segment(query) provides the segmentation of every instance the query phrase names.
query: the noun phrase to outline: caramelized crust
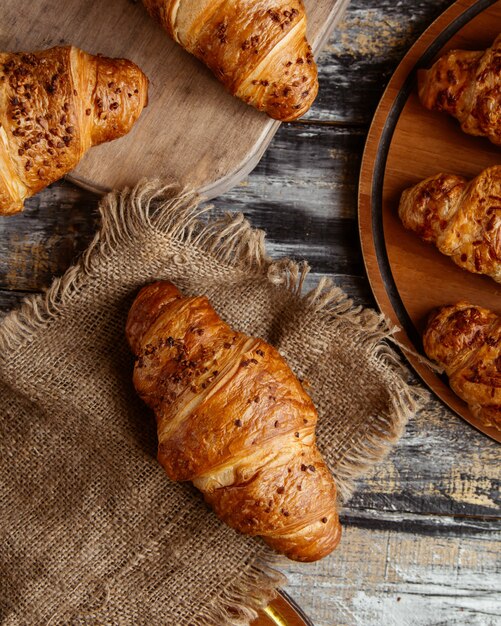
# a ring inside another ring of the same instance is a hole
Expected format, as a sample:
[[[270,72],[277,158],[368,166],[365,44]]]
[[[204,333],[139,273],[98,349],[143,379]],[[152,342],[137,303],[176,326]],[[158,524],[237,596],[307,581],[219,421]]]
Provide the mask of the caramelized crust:
[[[0,215],[21,211],[25,200],[73,169],[91,146],[120,137],[129,131],[146,104],[148,83],[143,73],[130,61],[93,56],[73,47],[58,47],[32,53],[0,53]]]
[[[434,243],[443,254],[450,256],[457,265],[471,272],[487,275],[501,283],[501,166],[495,166],[485,170],[471,182],[460,176],[441,174],[434,176],[403,192],[399,208],[399,215],[405,227],[415,232],[426,241]]]
[[[262,536],[270,546],[292,559],[310,561],[321,558],[336,548],[341,532],[336,507],[336,489],[334,481],[315,444],[316,411],[310,398],[277,351],[265,342],[234,331],[220,319],[205,297],[185,297],[169,282],[158,282],[141,290],[130,311],[127,323],[127,337],[135,355],[134,384],[140,396],[155,411],[158,433],[158,459],[172,480],[193,481],[221,519],[240,532]]]
[[[306,38],[306,14],[302,0],[280,0],[253,2],[246,0],[189,1],[185,0],[142,0],[147,9],[177,42],[207,65],[230,92],[261,111],[266,111],[271,117],[284,121],[296,119],[309,109],[318,92],[317,70],[310,47]]]
[[[453,305],[445,306],[431,315],[423,338],[424,348],[428,357],[441,365],[448,376],[450,385],[454,392],[468,404],[471,412],[487,426],[493,427],[501,430],[501,318],[491,311],[463,302]]]
[[[439,59],[429,70],[418,72],[419,85],[418,89],[421,102],[427,109],[447,112],[459,120],[463,131],[469,134],[487,136],[494,144],[501,145],[501,34],[489,49],[484,52],[457,50],[450,51]]]

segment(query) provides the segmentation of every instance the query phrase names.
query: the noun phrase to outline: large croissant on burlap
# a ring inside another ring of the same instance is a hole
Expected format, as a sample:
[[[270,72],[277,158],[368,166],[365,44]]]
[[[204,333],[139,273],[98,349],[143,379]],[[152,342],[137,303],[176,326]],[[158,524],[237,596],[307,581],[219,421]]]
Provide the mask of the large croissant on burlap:
[[[501,318],[493,311],[465,302],[460,302],[454,305],[445,306],[433,312],[428,322],[423,339],[424,348],[428,357],[444,367],[452,390],[468,404],[471,411],[484,425],[501,430]]]
[[[158,459],[173,481],[192,481],[222,520],[242,533],[261,536],[275,550],[295,560],[314,561],[330,553],[339,542],[341,531],[336,506],[336,485],[315,443],[316,410],[311,400],[278,351],[264,341],[232,330],[217,314],[206,297],[185,297],[170,282],[157,282],[142,289],[130,310],[126,329],[128,340],[136,358],[133,380],[140,397],[155,411],[158,434]]]
[[[286,121],[298,118],[309,109],[318,92],[317,69],[310,46],[306,38],[306,12],[302,0],[262,0],[258,2],[250,0],[142,0],[151,15],[156,18],[173,39],[208,66],[231,94],[278,120]]]
[[[461,176],[450,174],[437,174],[404,191],[401,197],[399,208],[399,215],[405,227],[415,232],[425,241],[434,243],[443,254],[449,256],[457,265],[470,272],[489,276],[501,283],[501,166],[493,166],[485,170],[471,181]]]
[[[120,137],[129,131],[139,116],[147,101],[148,80],[136,65],[126,59],[112,59],[88,54],[75,47],[66,46],[30,53],[0,53],[0,214],[11,214],[22,210],[25,200],[73,169],[90,147]]]
[[[484,51],[452,50],[442,55],[429,70],[419,70],[418,75],[418,89],[421,102],[428,109],[446,112],[459,120],[462,129],[465,133],[488,137],[493,144],[501,145],[501,35],[499,35],[491,47]]]

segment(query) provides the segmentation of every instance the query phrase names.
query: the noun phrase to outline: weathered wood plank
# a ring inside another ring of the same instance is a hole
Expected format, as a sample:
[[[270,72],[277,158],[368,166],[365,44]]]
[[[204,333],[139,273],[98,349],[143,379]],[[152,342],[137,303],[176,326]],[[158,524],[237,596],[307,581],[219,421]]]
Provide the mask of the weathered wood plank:
[[[343,220],[356,217],[358,176],[366,133],[365,129],[340,127],[304,126],[293,124],[284,124],[276,135],[265,156],[249,177],[234,189],[213,201],[216,205],[225,208],[243,210],[253,221],[270,222],[274,228],[268,238],[293,240],[296,235],[306,235],[310,240],[319,234],[309,223],[314,219],[324,222],[333,219]],[[282,214],[278,220],[276,214],[280,210]]]
[[[499,558],[501,547],[501,534],[486,532],[470,537],[445,535],[427,536],[404,532],[396,527],[390,530],[371,530],[350,526],[345,528],[344,536],[338,549],[328,559],[309,565],[281,562],[290,580],[286,589],[311,618],[315,626],[437,626],[462,625],[494,626],[500,624],[501,606],[499,592],[501,581]]]
[[[15,291],[8,291],[0,290],[0,320],[11,310],[19,306],[24,298],[29,295],[29,292]]]
[[[344,19],[334,32],[319,59],[319,73],[320,89],[318,98],[303,120],[307,122],[320,122],[358,124],[367,124],[371,119],[373,112],[392,73],[411,45],[434,19],[451,4],[453,0],[428,0],[395,2],[391,0],[351,0]]]
[[[472,517],[468,516],[460,517],[453,517],[442,515],[435,515],[431,513],[419,514],[408,512],[366,509],[355,509],[348,505],[343,510],[339,517],[344,528],[358,528],[372,530],[402,532],[428,536],[467,537],[473,538],[478,535],[482,536],[488,533],[501,533],[501,516]]]
[[[426,410],[416,416],[410,421],[405,434],[388,459],[364,478],[350,503],[350,509],[362,509],[405,511],[414,513],[462,516],[501,516],[500,476],[501,448],[498,444],[473,428],[462,419],[443,407],[439,401],[433,398]]]
[[[86,248],[92,237],[96,226],[96,217],[97,197],[68,183],[58,182],[27,201],[25,212],[8,217],[0,217],[0,288],[31,291],[38,290],[49,285],[53,276],[62,274],[80,252]]]

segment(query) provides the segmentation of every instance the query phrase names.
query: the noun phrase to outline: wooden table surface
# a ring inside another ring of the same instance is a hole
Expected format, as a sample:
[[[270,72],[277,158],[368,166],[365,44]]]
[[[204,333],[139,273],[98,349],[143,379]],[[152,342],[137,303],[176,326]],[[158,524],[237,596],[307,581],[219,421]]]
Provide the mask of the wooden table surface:
[[[313,565],[301,565],[283,561],[282,567],[289,577],[288,592],[300,604],[316,626],[364,625],[389,626],[454,624],[477,625],[501,624],[501,524],[499,488],[501,447],[478,432],[431,398],[427,410],[412,419],[405,435],[389,458],[366,477],[341,515],[346,529],[341,547],[329,558]],[[363,266],[358,239],[356,215],[357,181],[364,142],[375,107],[394,68],[416,38],[451,1],[445,0],[353,0],[344,20],[320,57],[320,96],[309,114],[299,122],[283,125],[258,167],[245,181],[216,201],[219,208],[244,212],[256,226],[267,230],[269,254],[306,258],[313,268],[310,284],[321,275],[328,275],[360,304],[374,306]],[[96,227],[97,196],[61,181],[29,201],[24,214],[0,219],[0,312],[16,306],[26,293],[39,292],[66,269],[89,242]]]

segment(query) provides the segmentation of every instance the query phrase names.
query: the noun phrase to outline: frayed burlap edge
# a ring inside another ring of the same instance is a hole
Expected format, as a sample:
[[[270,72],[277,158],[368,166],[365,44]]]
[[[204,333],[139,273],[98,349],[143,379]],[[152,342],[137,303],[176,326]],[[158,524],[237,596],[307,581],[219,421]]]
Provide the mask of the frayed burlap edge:
[[[424,391],[406,382],[409,373],[388,342],[394,342],[395,328],[391,328],[384,316],[373,311],[354,306],[348,296],[327,278],[322,278],[314,289],[303,295],[304,282],[309,272],[308,264],[285,259],[273,262],[265,253],[264,232],[252,228],[242,214],[228,214],[211,219],[211,206],[200,207],[200,198],[193,192],[181,191],[173,186],[160,186],[155,182],[144,182],[131,189],[110,193],[100,202],[101,227],[80,260],[61,277],[56,279],[45,293],[27,298],[18,309],[8,314],[2,322],[0,330],[0,351],[15,350],[27,342],[40,326],[49,324],[69,305],[82,288],[92,281],[95,269],[118,249],[154,231],[190,247],[192,252],[211,257],[212,263],[239,270],[246,275],[266,275],[273,284],[282,286],[301,299],[305,309],[323,317],[328,324],[336,325],[347,324],[358,344],[366,346],[375,364],[390,369],[395,375],[394,393],[389,411],[374,418],[362,444],[339,462],[335,468],[341,501],[346,501],[352,494],[357,478],[387,455],[401,435],[410,415],[420,409],[427,397]],[[264,607],[276,594],[276,588],[285,582],[284,576],[271,567],[276,561],[272,556],[268,563],[250,563],[245,566],[239,581],[229,586],[194,618],[193,625],[218,624],[225,626],[244,626],[256,617],[256,611]]]

